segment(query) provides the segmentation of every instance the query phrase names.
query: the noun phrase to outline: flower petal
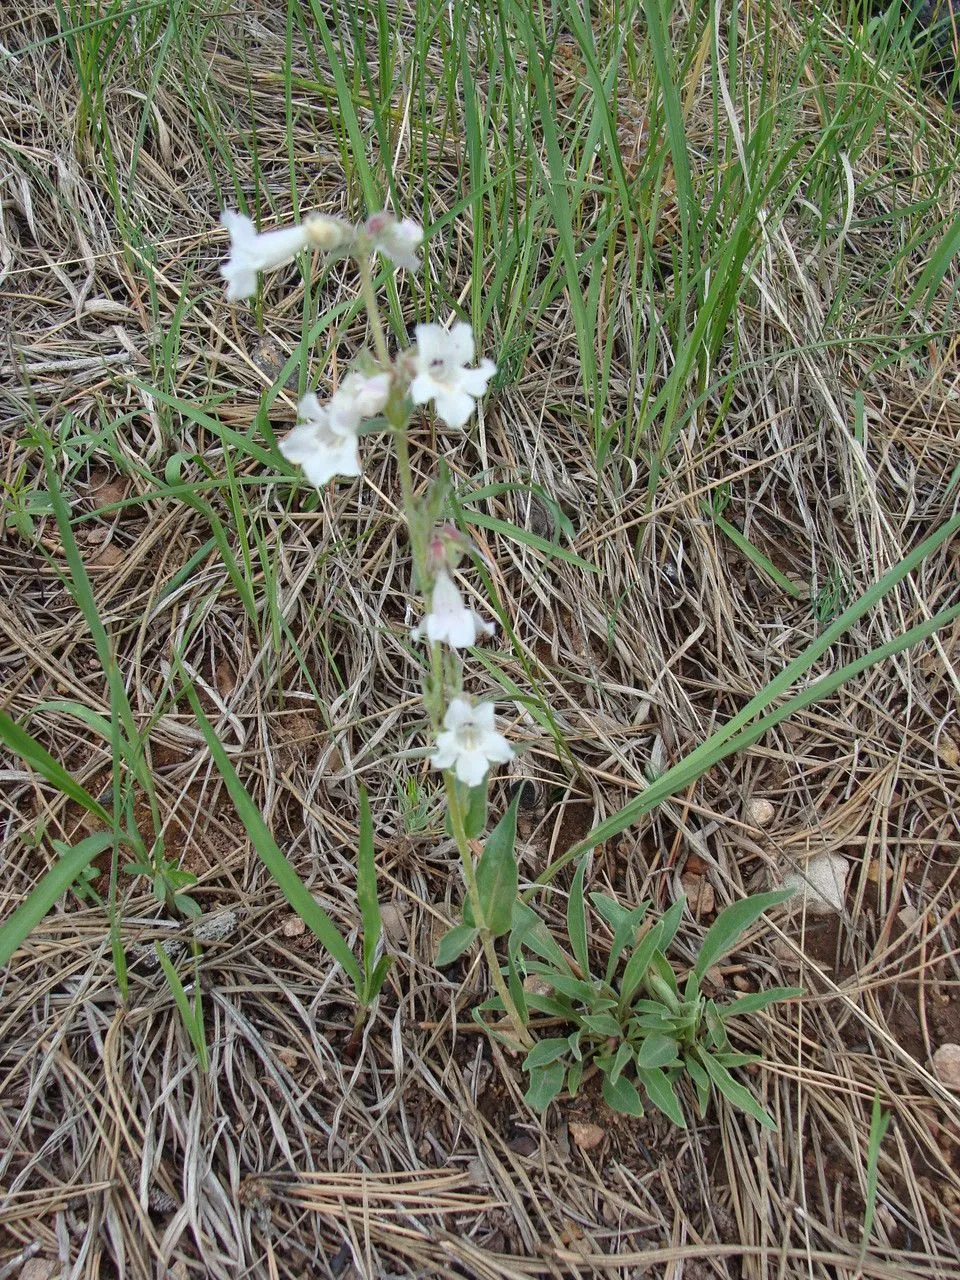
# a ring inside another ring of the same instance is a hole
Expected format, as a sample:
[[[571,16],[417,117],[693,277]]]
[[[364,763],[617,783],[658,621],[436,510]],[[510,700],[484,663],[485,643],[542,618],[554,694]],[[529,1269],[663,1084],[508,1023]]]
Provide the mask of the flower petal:
[[[502,763],[506,762],[513,758],[514,753],[513,749],[504,737],[500,733],[493,731],[483,735],[482,739],[478,747],[488,761]]]
[[[447,357],[458,365],[463,366],[470,364],[474,356],[474,341],[472,327],[468,322],[459,322],[452,327],[447,336]]]
[[[414,404],[420,405],[425,403],[436,396],[441,389],[439,385],[429,373],[421,372],[413,379],[408,390],[410,397]]]
[[[472,722],[474,717],[474,709],[472,705],[467,699],[457,696],[452,699],[447,708],[444,717],[444,729],[455,732],[464,725]],[[443,736],[441,733],[438,737],[438,743]]]
[[[249,299],[255,295],[257,289],[258,277],[257,271],[253,268],[239,265],[231,261],[220,266],[220,273],[227,283],[226,300],[232,302]]]
[[[476,787],[482,783],[489,769],[488,761],[483,752],[478,750],[462,751],[457,759],[455,771],[458,780],[470,787]]]
[[[434,768],[445,770],[453,766],[459,751],[455,733],[450,732],[440,732],[437,737],[436,750],[430,759]]]
[[[446,362],[450,351],[450,336],[443,326],[433,323],[416,325],[415,332],[419,364],[421,369],[437,360]]]
[[[485,358],[477,369],[464,369],[460,372],[458,383],[461,388],[475,398],[479,398],[485,394],[490,380],[496,372],[496,365],[490,360]]]
[[[475,408],[475,400],[465,391],[461,390],[457,387],[449,387],[439,386],[434,396],[436,413],[448,426],[455,429],[462,428],[470,418]]]

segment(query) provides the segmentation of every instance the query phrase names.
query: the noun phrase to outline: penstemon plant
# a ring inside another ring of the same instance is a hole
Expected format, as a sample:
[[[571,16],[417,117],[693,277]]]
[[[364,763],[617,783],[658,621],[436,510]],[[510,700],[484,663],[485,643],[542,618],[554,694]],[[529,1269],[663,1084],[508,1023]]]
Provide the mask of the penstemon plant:
[[[514,805],[491,833],[478,859],[472,849],[486,822],[486,798],[490,766],[510,761],[515,752],[498,728],[493,704],[475,701],[464,690],[462,651],[494,633],[494,626],[466,604],[453,574],[473,550],[469,539],[455,526],[448,478],[441,472],[423,496],[414,489],[407,434],[414,407],[432,402],[435,414],[451,429],[465,428],[497,368],[489,358],[474,365],[475,346],[471,325],[458,321],[449,330],[434,322],[416,326],[416,346],[392,355],[377,303],[372,264],[375,254],[412,272],[420,267],[421,228],[413,221],[378,212],[356,227],[341,219],[312,213],[295,226],[258,234],[249,218],[229,210],[221,218],[231,237],[230,256],[221,269],[230,302],[249,299],[256,291],[260,274],[289,262],[305,249],[355,260],[359,290],[367,315],[373,350],[364,354],[325,404],[312,392],[300,399],[297,425],[279,444],[280,452],[317,488],[361,475],[360,436],[371,419],[384,419],[394,445],[413,565],[414,584],[425,604],[425,614],[411,636],[429,647],[429,664],[422,691],[429,727],[431,764],[443,774],[449,829],[459,850],[465,890],[464,921],[443,940],[438,961],[444,964],[479,939],[507,1023],[496,1031],[507,1041],[529,1050],[533,1041],[503,975],[495,949],[495,939],[509,931],[517,890]],[[365,1008],[376,993],[368,988],[361,1003]],[[387,966],[375,969],[381,982]]]

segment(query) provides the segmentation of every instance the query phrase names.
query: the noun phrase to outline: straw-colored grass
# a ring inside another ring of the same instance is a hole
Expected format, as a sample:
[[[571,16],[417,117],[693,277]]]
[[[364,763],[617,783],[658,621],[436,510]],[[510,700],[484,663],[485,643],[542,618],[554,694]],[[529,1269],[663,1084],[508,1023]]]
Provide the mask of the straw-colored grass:
[[[349,266],[316,274],[316,342],[302,340],[306,298],[298,267],[275,276],[255,309],[223,302],[219,209],[242,201],[268,226],[310,207],[358,218],[375,197],[433,226],[423,278],[381,282],[396,341],[424,318],[470,318],[501,372],[476,421],[462,434],[419,415],[411,437],[417,484],[449,465],[503,612],[498,640],[469,661],[471,690],[498,697],[505,727],[524,755],[492,791],[496,813],[514,780],[530,779],[521,824],[521,887],[738,711],[852,601],[957,511],[960,427],[956,325],[957,134],[951,112],[908,73],[901,44],[878,54],[854,21],[801,6],[741,6],[737,20],[637,4],[598,10],[593,28],[567,5],[553,45],[533,41],[549,18],[528,6],[192,4],[9,6],[0,23],[0,235],[4,352],[0,646],[3,704],[108,809],[122,788],[145,840],[153,837],[150,799],[91,718],[117,711],[51,515],[40,443],[47,441],[144,750],[167,855],[197,875],[199,954],[168,948],[186,987],[199,979],[210,1068],[204,1075],[152,947],[182,932],[139,877],[116,873],[130,991],[120,995],[104,907],[66,894],[0,976],[0,1275],[284,1277],[944,1277],[960,1274],[960,1104],[930,1066],[938,1045],[959,1041],[960,623],[871,669],[730,758],[594,853],[588,887],[661,907],[707,882],[717,908],[826,850],[846,856],[852,873],[843,916],[774,916],[714,976],[721,997],[764,983],[803,984],[807,996],[742,1023],[738,1040],[765,1060],[745,1078],[780,1126],[772,1135],[721,1103],[686,1131],[608,1113],[592,1084],[539,1119],[524,1105],[521,1065],[479,1033],[468,1012],[487,992],[480,962],[435,969],[436,941],[460,911],[459,866],[422,748],[421,661],[397,478],[386,437],[364,438],[365,478],[315,495],[284,466],[271,444],[293,421],[298,388],[340,379],[366,337]],[[354,1017],[350,985],[289,909],[252,849],[181,690],[183,671],[278,842],[326,911],[356,941],[357,783],[370,790],[391,974],[354,1060],[343,1052]],[[3,761],[0,915],[10,914],[55,859],[54,839],[74,844],[96,829],[90,817],[11,755]],[[960,559],[953,539],[858,622],[808,673],[821,676],[958,602]],[[878,1154],[874,1226],[864,1240],[873,1099],[894,1117]],[[562,938],[565,871],[538,905]],[[685,917],[676,958],[691,957],[710,915]],[[504,530],[505,521],[589,562],[595,573]],[[673,98],[655,88],[658,56],[673,68]],[[747,806],[760,797],[774,806],[762,830]],[[108,857],[92,887],[108,897]],[[589,1150],[577,1122],[603,1130]]]

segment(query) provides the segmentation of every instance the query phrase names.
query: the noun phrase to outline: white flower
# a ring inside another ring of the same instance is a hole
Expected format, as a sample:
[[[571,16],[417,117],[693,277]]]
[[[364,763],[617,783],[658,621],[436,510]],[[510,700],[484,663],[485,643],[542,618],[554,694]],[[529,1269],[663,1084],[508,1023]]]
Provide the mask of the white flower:
[[[474,410],[474,401],[486,392],[488,381],[497,370],[492,360],[484,359],[476,370],[465,367],[474,358],[474,344],[471,325],[459,322],[449,332],[438,324],[423,324],[416,327],[417,348],[416,361],[417,373],[410,386],[410,394],[415,404],[422,404],[431,399],[435,400],[436,412],[451,428],[463,427]]]
[[[404,219],[398,223],[392,215],[385,213],[370,215],[366,224],[366,230],[373,240],[373,247],[396,265],[415,271],[421,267],[421,261],[416,252],[422,243],[423,232],[419,224],[410,219]]]
[[[513,757],[513,751],[506,739],[495,730],[494,709],[491,703],[483,703],[475,707],[464,697],[456,697],[450,703],[444,717],[444,731],[438,734],[436,751],[431,759],[432,767],[443,770],[453,767],[458,780],[471,787],[481,785],[491,763],[505,763]]]
[[[251,219],[235,211],[225,210],[221,215],[221,223],[229,232],[231,239],[230,257],[220,270],[227,283],[227,300],[232,301],[249,298],[256,293],[258,272],[290,263],[309,243],[309,234],[303,224],[258,234]]]
[[[346,417],[353,415],[357,420],[365,418],[375,417],[385,409],[389,397],[391,377],[388,373],[368,375],[355,371],[349,373],[331,400],[331,407]]]
[[[298,407],[298,416],[305,421],[293,429],[279,444],[280,451],[288,460],[301,466],[308,480],[320,488],[335,476],[353,477],[361,474],[356,428],[358,424],[356,417],[336,408],[333,403],[328,407],[321,405],[314,393],[303,397]]]
[[[464,648],[476,644],[478,635],[494,635],[494,625],[481,619],[476,612],[466,606],[457,586],[447,573],[442,570],[437,574],[433,587],[431,599],[431,608],[422,625],[413,631],[413,639],[420,639],[425,635],[430,642],[444,642],[454,649]]]

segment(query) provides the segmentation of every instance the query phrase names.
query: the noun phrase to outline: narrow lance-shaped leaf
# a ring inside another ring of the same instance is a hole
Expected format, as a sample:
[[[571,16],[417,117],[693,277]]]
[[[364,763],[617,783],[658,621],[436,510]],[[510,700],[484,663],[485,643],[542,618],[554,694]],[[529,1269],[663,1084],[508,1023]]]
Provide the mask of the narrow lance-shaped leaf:
[[[435,964],[441,969],[454,962],[476,939],[478,935],[478,929],[472,925],[462,924],[451,929],[442,937],[439,944]]]
[[[359,789],[359,806],[360,810],[358,854],[357,893],[363,931],[362,946],[364,978],[364,997],[371,1001],[377,993],[373,988],[375,976],[382,970],[377,987],[377,991],[390,967],[390,959],[385,957],[378,966],[376,956],[382,932],[381,912],[378,895],[374,837],[372,819],[367,791],[362,785]]]
[[[584,881],[586,866],[586,857],[579,863],[571,885],[567,909],[567,924],[568,934],[573,952],[584,978],[588,978],[590,973],[584,892]]]
[[[363,979],[360,965],[330,917],[315,900],[277,844],[254,802],[244,787],[230,759],[203,711],[192,684],[186,681],[184,688],[194,714],[233,803],[250,837],[255,850],[276,882],[287,901],[334,959],[340,964],[358,992],[362,991]]]
[[[476,870],[477,889],[484,923],[495,938],[510,932],[513,917],[513,910],[518,894],[518,871],[515,852],[517,811],[519,800],[519,791],[514,797],[506,812],[488,836]],[[469,904],[465,904],[464,923],[474,924]]]
[[[795,890],[787,889],[753,896],[732,904],[720,913],[706,934],[694,970],[698,979],[703,977],[708,969],[732,949],[743,934],[765,911],[789,898]]]
[[[0,710],[0,738],[8,748],[31,766],[56,788],[106,824],[112,824],[112,817],[106,810],[44,747],[4,711]]]
[[[17,949],[93,859],[113,843],[113,832],[98,832],[89,836],[70,849],[44,874],[22,904],[0,926],[0,967],[5,966]]]

